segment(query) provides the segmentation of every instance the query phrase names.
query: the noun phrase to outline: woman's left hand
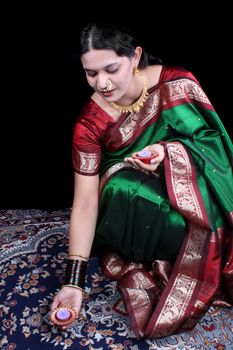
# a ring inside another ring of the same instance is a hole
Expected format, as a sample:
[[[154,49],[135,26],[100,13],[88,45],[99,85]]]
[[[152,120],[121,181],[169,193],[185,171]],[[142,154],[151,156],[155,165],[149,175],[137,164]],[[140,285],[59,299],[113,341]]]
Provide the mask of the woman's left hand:
[[[133,153],[130,157],[125,158],[124,161],[131,164],[135,169],[140,169],[146,171],[155,171],[161,162],[163,162],[165,154],[163,145],[159,144],[152,144],[154,145],[150,145],[142,149],[144,150],[141,151],[147,150],[151,152],[155,152],[159,155],[154,158],[152,158],[150,164],[146,164],[141,161],[138,159],[133,158],[136,154],[137,153]]]

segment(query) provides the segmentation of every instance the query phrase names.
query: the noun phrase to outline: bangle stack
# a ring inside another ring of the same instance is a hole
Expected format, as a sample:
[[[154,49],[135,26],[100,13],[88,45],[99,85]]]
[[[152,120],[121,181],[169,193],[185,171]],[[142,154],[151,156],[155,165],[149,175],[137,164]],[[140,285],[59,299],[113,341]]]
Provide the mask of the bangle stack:
[[[86,272],[87,266],[87,260],[82,257],[82,259],[68,259],[65,273],[65,277],[63,287],[66,286],[74,287],[83,291],[85,283]]]

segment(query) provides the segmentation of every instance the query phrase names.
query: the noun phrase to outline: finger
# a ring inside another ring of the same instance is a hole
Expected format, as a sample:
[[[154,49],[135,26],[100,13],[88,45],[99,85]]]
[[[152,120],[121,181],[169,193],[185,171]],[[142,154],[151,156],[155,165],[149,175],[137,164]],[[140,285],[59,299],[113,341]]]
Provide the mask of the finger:
[[[125,158],[124,161],[126,163],[129,165],[132,165],[132,159],[128,158]]]
[[[156,157],[154,158],[152,158],[150,162],[151,164],[155,164],[158,163],[158,165],[161,161],[160,158]]]
[[[134,161],[133,158],[129,157],[127,158],[125,158],[124,161],[130,163],[132,163]]]
[[[134,162],[137,167],[137,168],[145,170],[150,170],[150,165],[146,164],[138,159],[134,159],[136,160]]]
[[[145,164],[141,162],[142,164],[140,165],[140,169],[142,170],[151,172],[152,170],[152,172],[157,168],[158,164]]]
[[[127,161],[127,163],[131,165],[133,167],[137,169],[138,169],[138,165],[136,163],[134,159],[130,158],[128,158]]]
[[[142,167],[134,162],[131,163],[132,168],[133,168],[137,170],[141,168]]]
[[[80,311],[81,305],[80,303],[80,305],[76,307],[74,305],[73,309],[76,313],[77,314],[77,318]]]

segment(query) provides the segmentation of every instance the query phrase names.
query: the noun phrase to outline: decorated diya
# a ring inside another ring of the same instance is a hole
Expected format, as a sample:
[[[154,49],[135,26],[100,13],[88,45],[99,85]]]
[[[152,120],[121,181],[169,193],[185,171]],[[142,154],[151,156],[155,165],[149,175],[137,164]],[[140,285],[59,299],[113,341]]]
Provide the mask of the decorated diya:
[[[56,309],[52,311],[50,318],[53,323],[54,324],[60,326],[65,326],[69,325],[76,319],[77,315],[76,311],[72,309],[63,307],[59,307],[61,308],[56,308]]]
[[[146,164],[150,164],[151,160],[152,159],[158,156],[158,153],[156,152],[152,152],[148,150],[142,150],[133,155],[133,156],[134,159],[138,159],[144,163]]]

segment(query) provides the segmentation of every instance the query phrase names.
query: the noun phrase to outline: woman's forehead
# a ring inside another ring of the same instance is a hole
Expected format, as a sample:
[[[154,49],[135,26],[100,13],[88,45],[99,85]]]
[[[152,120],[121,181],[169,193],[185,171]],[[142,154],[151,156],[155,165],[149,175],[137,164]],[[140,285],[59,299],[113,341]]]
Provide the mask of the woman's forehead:
[[[111,50],[95,50],[93,49],[88,52],[84,54],[81,55],[81,61],[84,69],[95,70],[97,70],[105,68],[108,66],[120,63],[125,61],[129,59],[128,58],[124,56],[118,56],[115,51]]]

